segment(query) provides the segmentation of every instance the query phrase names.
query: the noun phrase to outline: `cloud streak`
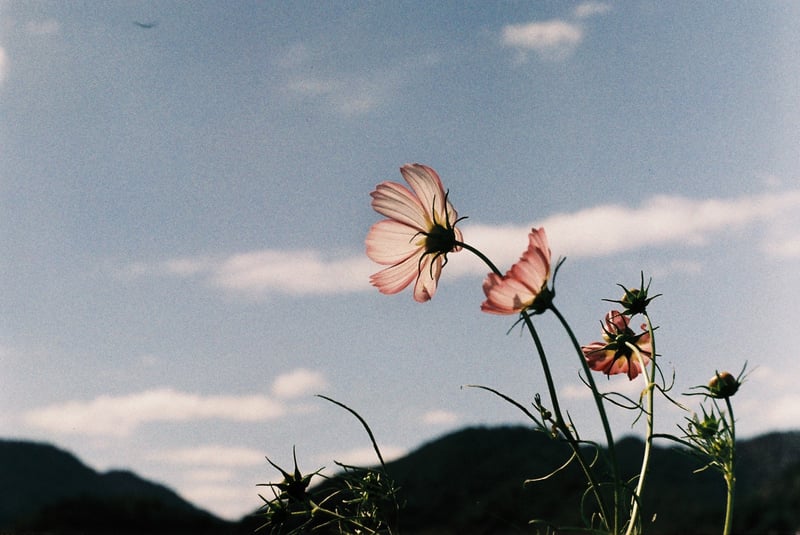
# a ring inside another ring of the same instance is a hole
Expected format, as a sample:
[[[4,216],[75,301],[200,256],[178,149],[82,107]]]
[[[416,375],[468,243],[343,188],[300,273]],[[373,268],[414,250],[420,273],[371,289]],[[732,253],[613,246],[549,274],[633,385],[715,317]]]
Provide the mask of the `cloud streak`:
[[[559,60],[568,57],[582,40],[583,36],[583,30],[579,25],[558,19],[548,21],[506,25],[502,31],[502,45],[513,48],[521,52],[521,59],[525,59],[525,52],[534,50],[542,59]]]
[[[261,395],[202,395],[180,391],[172,388],[159,388],[118,396],[102,395],[90,400],[74,400],[30,410],[21,417],[26,425],[52,432],[98,436],[128,436],[142,426],[151,423],[184,422],[215,419],[239,422],[251,422],[275,420],[298,408],[289,406],[285,402],[328,387],[328,381],[321,372],[303,368],[299,368],[277,376],[273,381],[271,389],[273,397]],[[194,455],[207,454],[212,450],[206,449]],[[215,457],[209,453],[208,458]]]
[[[758,223],[770,223],[783,226],[787,217],[800,211],[800,189],[777,194],[697,200],[679,196],[655,196],[634,207],[621,204],[605,204],[569,213],[558,213],[538,221],[521,224],[496,225],[468,224],[461,225],[466,241],[481,250],[499,266],[509,265],[517,260],[527,244],[527,234],[531,227],[546,227],[554,255],[575,258],[602,258],[649,247],[697,247],[705,245],[715,237]],[[125,271],[130,275],[160,274],[184,278],[198,277],[210,286],[246,298],[263,298],[278,295],[311,296],[344,294],[369,290],[368,276],[381,268],[362,255],[330,259],[320,252],[308,249],[290,250],[267,250],[242,253],[216,259],[204,257],[175,259],[152,265],[136,264]],[[448,278],[486,274],[486,267],[474,255],[464,254],[450,255],[447,273]],[[780,243],[768,240],[760,246],[763,252],[776,256],[795,256],[799,247],[800,234],[783,232]],[[699,265],[684,266],[684,271],[698,271]]]
[[[120,396],[100,396],[88,401],[70,401],[29,411],[22,416],[26,425],[57,433],[126,437],[145,424],[162,422],[184,422],[211,419],[219,419],[243,422],[264,421],[281,417],[286,411],[282,404],[264,396],[257,395],[245,396],[203,396],[167,388],[162,388]]]
[[[503,46],[515,49],[518,53],[518,59],[523,62],[527,60],[528,52],[535,52],[542,60],[559,61],[568,58],[584,39],[584,26],[579,22],[594,16],[608,12],[611,8],[608,4],[591,1],[582,3],[575,7],[572,14],[578,21],[572,21],[560,18],[548,20],[506,25],[501,29],[501,42]]]

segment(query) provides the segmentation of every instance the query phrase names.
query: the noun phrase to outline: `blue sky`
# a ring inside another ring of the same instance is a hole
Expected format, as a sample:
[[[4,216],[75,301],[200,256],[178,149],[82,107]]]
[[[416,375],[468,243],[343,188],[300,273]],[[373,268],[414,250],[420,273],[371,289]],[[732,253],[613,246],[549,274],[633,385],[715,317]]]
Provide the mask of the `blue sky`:
[[[461,216],[464,238],[506,269],[521,255],[530,226],[545,226],[555,255],[568,257],[558,276],[557,303],[583,343],[593,341],[618,284],[635,285],[642,269],[662,296],[652,305],[662,366],[677,373],[676,392],[707,381],[716,369],[753,369],[735,404],[741,435],[800,427],[796,346],[800,219],[800,7],[794,2],[439,2],[235,2],[1,2],[0,11],[0,171],[3,318],[0,333],[0,436],[44,440],[66,447],[97,469],[124,467],[169,485],[195,503],[232,518],[258,507],[256,484],[278,477],[262,457],[289,466],[295,444],[302,469],[311,470],[340,461],[372,463],[368,439],[352,416],[312,395],[320,392],[352,406],[368,420],[387,456],[396,456],[459,426],[522,422],[515,408],[462,384],[485,383],[526,402],[544,388],[529,339],[509,329],[513,320],[481,314],[483,266],[466,253],[452,254],[433,301],[420,306],[409,293],[383,297],[366,281],[377,268],[364,255],[363,237],[379,216],[369,208],[369,192],[382,180],[400,181],[399,165],[417,161],[437,168]],[[536,318],[569,409],[584,436],[600,437],[573,356],[553,317]],[[657,427],[670,432],[684,415],[663,405]],[[634,394],[643,386],[616,377],[600,384]],[[617,434],[632,433],[630,413],[616,416]],[[158,23],[144,30],[133,22]]]

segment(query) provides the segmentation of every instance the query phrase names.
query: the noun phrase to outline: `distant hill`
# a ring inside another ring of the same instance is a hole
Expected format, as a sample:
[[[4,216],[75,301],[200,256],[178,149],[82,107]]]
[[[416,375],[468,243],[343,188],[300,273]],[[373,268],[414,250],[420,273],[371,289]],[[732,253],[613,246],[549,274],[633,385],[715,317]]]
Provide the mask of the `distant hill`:
[[[545,481],[524,485],[523,480],[544,476],[570,456],[568,447],[532,429],[520,427],[466,428],[425,444],[405,457],[387,464],[387,470],[400,488],[406,507],[401,511],[399,531],[404,534],[462,534],[537,533],[527,522],[535,518],[551,521],[558,525],[581,525],[577,512],[586,483],[576,465]],[[794,535],[800,531],[800,432],[770,434],[738,443],[738,482],[734,530],[736,534]],[[721,476],[711,470],[693,473],[701,464],[678,448],[668,447],[663,440],[654,449],[643,510],[644,518],[653,519],[646,532],[655,535],[690,535],[717,534],[722,531],[726,492]],[[627,477],[638,475],[644,444],[637,438],[622,438],[616,445],[623,474]],[[259,524],[251,519],[242,523],[251,530]],[[321,486],[314,491],[322,493],[325,489]]]
[[[387,465],[391,476],[401,488],[401,497],[407,504],[401,513],[400,534],[464,534],[535,533],[527,521],[536,517],[574,526],[580,520],[575,516],[585,486],[581,474],[573,467],[546,481],[523,485],[524,479],[542,476],[566,459],[567,447],[529,428],[517,427],[467,428],[439,438]],[[262,520],[250,515],[237,524],[227,523],[188,503],[166,487],[146,481],[127,471],[95,472],[66,451],[41,443],[0,440],[0,533],[104,533],[237,534],[252,533]],[[738,443],[738,485],[734,530],[735,534],[792,535],[800,532],[800,432],[770,433]],[[654,518],[647,534],[720,534],[726,489],[717,472],[692,473],[700,465],[693,458],[661,441],[654,452],[644,508],[645,518]],[[637,474],[644,444],[639,439],[625,438],[616,443],[623,471],[628,477]]]
[[[146,481],[128,471],[113,471],[99,473],[87,467],[71,454],[48,444],[20,441],[0,440],[0,532],[99,533],[190,533],[201,534],[230,532],[230,525],[187,502],[166,487]]]

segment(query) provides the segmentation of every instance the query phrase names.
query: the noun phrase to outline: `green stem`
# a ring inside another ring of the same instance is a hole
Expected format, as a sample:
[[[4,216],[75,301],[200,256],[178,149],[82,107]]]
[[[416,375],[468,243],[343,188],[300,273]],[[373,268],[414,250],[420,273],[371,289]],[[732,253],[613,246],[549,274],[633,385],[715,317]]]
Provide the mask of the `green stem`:
[[[555,386],[546,356],[540,339],[533,325],[531,318],[527,311],[523,310],[521,316],[531,335],[537,350],[545,377],[554,414],[556,418],[556,425],[570,445],[595,495],[604,524],[608,529],[608,519],[607,508],[600,492],[600,487],[588,462],[581,451],[580,446],[562,415]],[[456,245],[475,254],[481,260],[496,274],[502,278],[503,274],[487,256],[472,246],[463,242],[456,242]]]
[[[603,397],[599,392],[580,345],[571,328],[564,317],[552,303],[550,308],[561,323],[568,335],[578,355],[584,374],[589,385],[601,420],[606,438],[609,457],[611,461],[611,465],[614,482],[614,533],[618,533],[620,500],[619,491],[622,485],[620,478],[620,472],[615,449],[615,444],[606,411],[603,402]]]
[[[608,518],[607,508],[600,492],[600,487],[589,464],[585,458],[577,440],[573,435],[561,412],[556,389],[543,346],[527,311],[523,310],[521,315],[532,337],[537,350],[545,377],[552,405],[556,425],[572,448],[598,503],[601,516],[608,529]]]
[[[503,276],[502,272],[496,267],[492,261],[481,252],[477,249],[470,245],[462,242],[457,241],[454,245],[461,247],[466,250],[470,251],[483,261],[493,272],[499,276]]]
[[[725,472],[725,478],[727,489],[726,509],[725,522],[723,530],[723,535],[730,535],[732,529],[733,513],[736,480],[735,473],[735,447],[736,443],[735,432],[735,422],[732,405],[729,397],[725,398],[730,420],[729,428],[730,436],[730,445],[729,456]]]
[[[652,326],[649,316],[645,314],[651,346],[651,361],[650,376],[645,375],[647,382],[646,392],[647,392],[646,406],[647,424],[646,437],[641,469],[635,493],[633,499],[633,505],[629,524],[625,535],[631,535],[637,522],[639,515],[639,511],[644,489],[645,482],[648,472],[653,439],[654,423],[654,397],[653,392],[655,381],[656,366],[655,359],[656,356],[654,335]],[[637,347],[633,346],[632,348],[640,362],[643,372],[646,369],[645,364]]]

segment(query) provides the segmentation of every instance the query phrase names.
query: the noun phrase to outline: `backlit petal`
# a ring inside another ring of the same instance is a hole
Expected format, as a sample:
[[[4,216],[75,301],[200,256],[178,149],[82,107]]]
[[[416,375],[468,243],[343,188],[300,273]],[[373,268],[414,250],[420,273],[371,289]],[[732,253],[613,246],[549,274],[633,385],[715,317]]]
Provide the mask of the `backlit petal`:
[[[388,294],[394,294],[399,292],[406,288],[418,274],[419,259],[419,255],[413,255],[402,262],[375,273],[370,277],[370,281],[381,293]]]
[[[445,192],[438,174],[430,167],[420,164],[406,164],[401,167],[401,173],[419,199],[419,201],[424,208],[424,212],[429,228],[435,223],[444,225],[446,217],[445,206]],[[432,214],[435,214],[437,221],[433,221]],[[455,220],[450,221],[452,224]]]
[[[414,287],[414,299],[418,302],[426,302],[432,298],[436,290],[442,267],[442,256],[434,258],[432,254],[428,254],[423,257],[423,261],[419,267],[418,277]]]
[[[383,215],[423,231],[430,230],[429,220],[419,200],[405,187],[400,184],[389,182],[383,182],[371,193],[373,209]]]
[[[372,226],[366,238],[366,254],[372,260],[380,264],[391,265],[401,262],[419,251],[424,247],[424,237],[414,228],[394,220],[387,219],[380,221]]]

